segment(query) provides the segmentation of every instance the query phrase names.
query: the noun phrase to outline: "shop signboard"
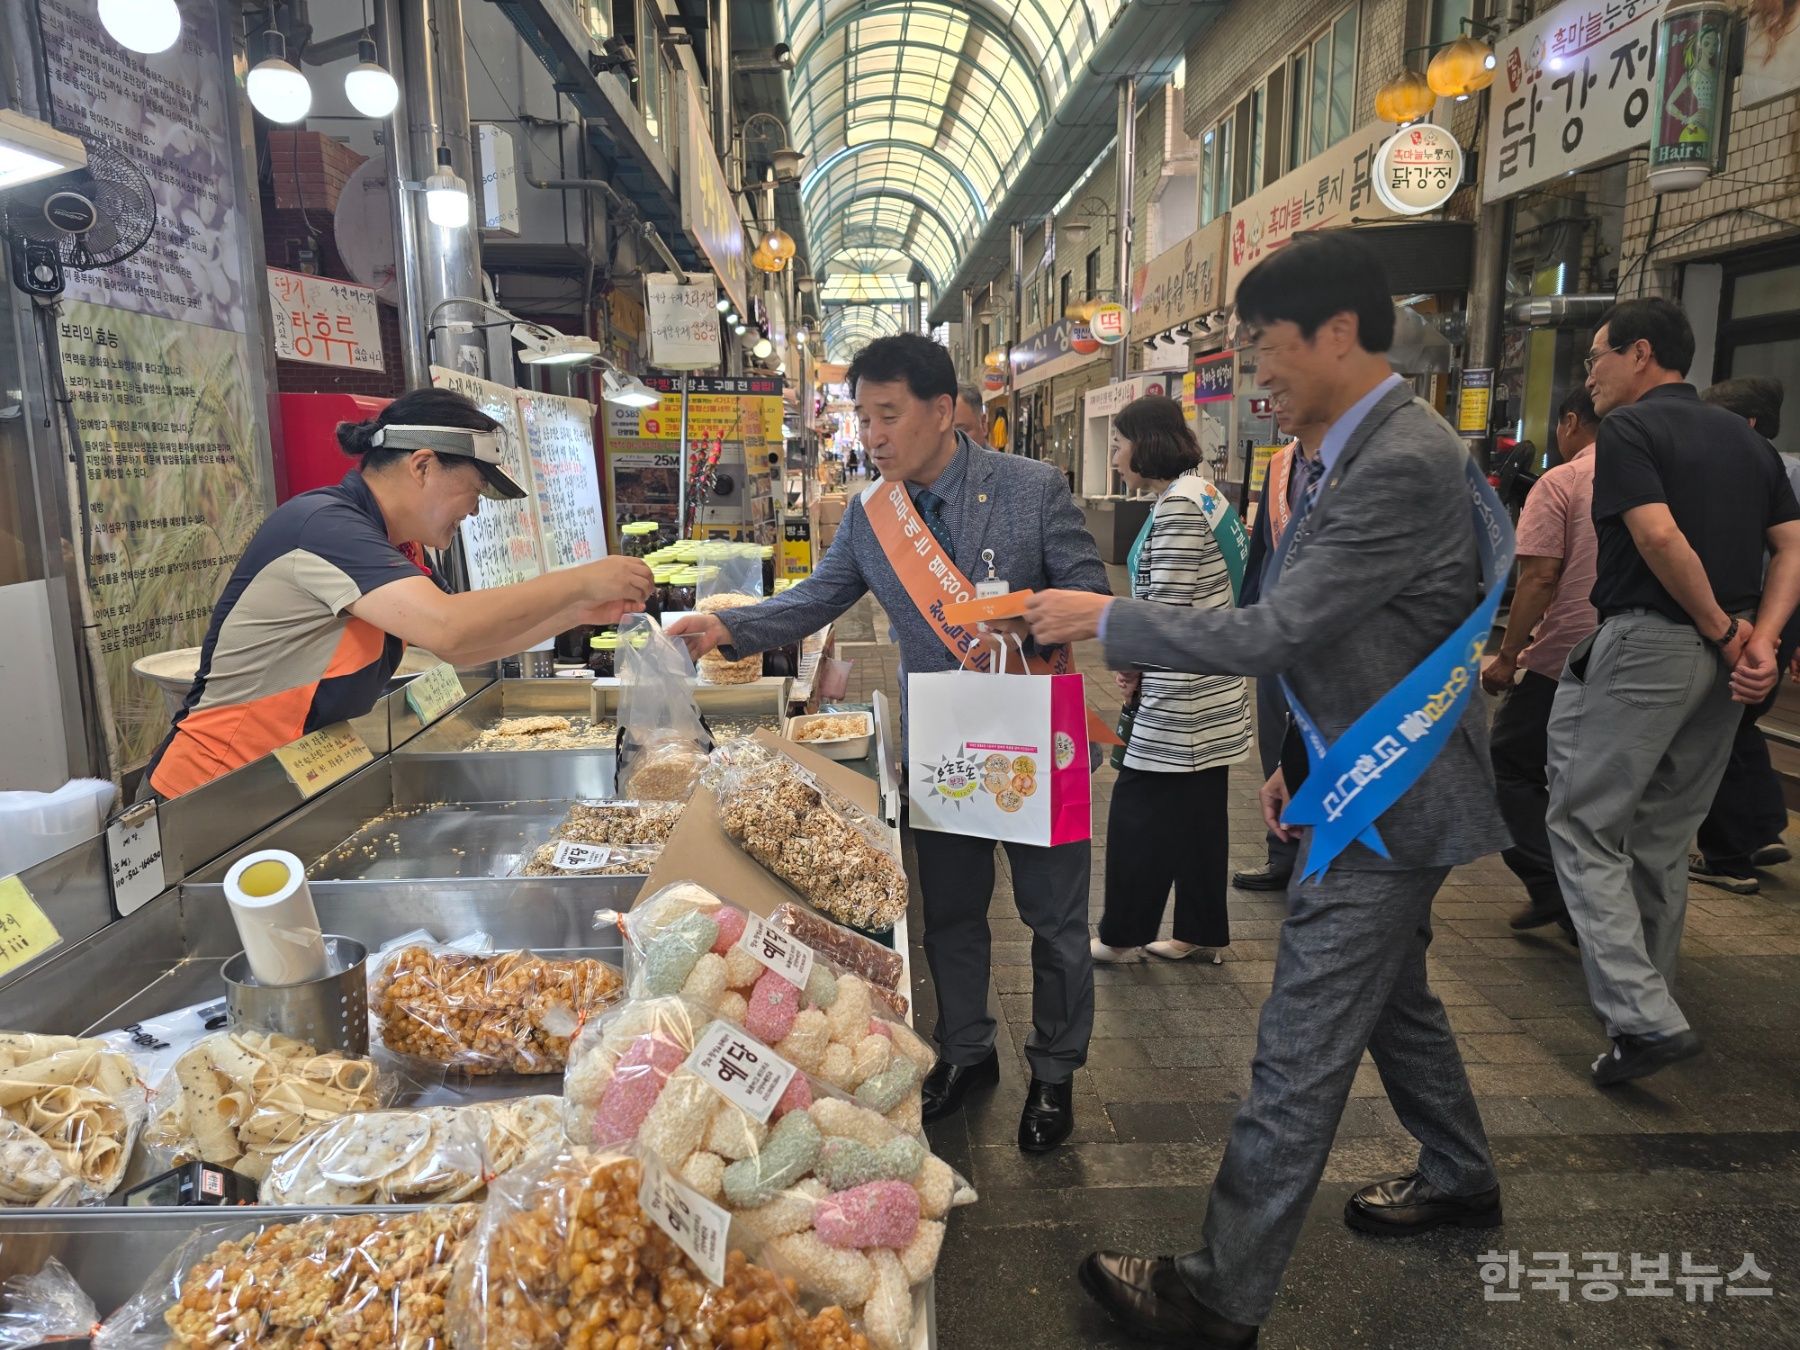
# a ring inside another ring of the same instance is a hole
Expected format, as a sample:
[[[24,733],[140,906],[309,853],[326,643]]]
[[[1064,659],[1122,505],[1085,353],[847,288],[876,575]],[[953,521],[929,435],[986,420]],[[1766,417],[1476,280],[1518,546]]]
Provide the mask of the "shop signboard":
[[[1653,116],[1648,183],[1653,192],[1695,189],[1724,167],[1732,28],[1736,13],[1726,4],[1702,0],[1672,5],[1662,18]]]
[[[1114,302],[1106,302],[1095,309],[1089,318],[1088,325],[1093,339],[1103,346],[1113,346],[1123,341],[1129,329],[1129,314],[1123,306]]]
[[[381,371],[384,365],[375,289],[351,283],[274,268],[267,268],[275,351],[278,358],[343,368]]]
[[[1089,419],[1114,415],[1143,392],[1137,380],[1128,380],[1091,390],[1085,396],[1085,414]]]
[[[1135,271],[1131,299],[1134,326],[1141,333],[1157,333],[1221,308],[1224,302],[1224,252],[1229,233],[1230,215],[1221,215]]]
[[[1193,400],[1197,405],[1229,401],[1235,394],[1235,352],[1228,351],[1195,359]]]
[[[685,284],[673,274],[659,273],[645,276],[649,361],[664,369],[715,368],[721,363],[721,316],[717,309],[718,285],[710,274],[692,275]]]
[[[1650,137],[1657,22],[1662,0],[1569,0],[1496,41],[1497,76],[1489,91],[1488,133],[1483,161],[1483,201],[1494,202],[1576,171],[1602,164],[1645,145]]]
[[[1373,185],[1375,158],[1393,130],[1387,122],[1376,122],[1364,126],[1231,210],[1225,304],[1231,301],[1242,278],[1255,264],[1299,233],[1349,225],[1354,216],[1359,222],[1392,218],[1397,214],[1378,198]]]
[[[464,395],[499,424],[498,433],[503,470],[527,491],[524,499],[506,501],[483,498],[477,513],[461,522],[460,530],[472,586],[480,590],[529,580],[542,572],[542,548],[527,453],[523,443],[516,389],[434,365],[430,371],[433,385]]]
[[[1374,184],[1379,200],[1393,212],[1408,216],[1425,214],[1443,207],[1459,188],[1463,173],[1463,156],[1460,144],[1448,129],[1422,121],[1396,131],[1382,146],[1376,158]]]
[[[1086,365],[1100,349],[1086,323],[1064,318],[1012,347],[1010,357],[1014,389],[1022,390]]]
[[[594,407],[584,400],[522,390],[517,393],[522,432],[531,463],[531,487],[535,494],[545,569],[552,571],[603,558],[607,551],[594,442]],[[483,512],[494,503],[483,502]]]
[[[742,315],[750,312],[745,274],[747,257],[745,229],[707,126],[707,115],[691,78],[682,79],[684,101],[683,136],[680,159],[681,214],[684,229],[697,241],[703,254],[709,259],[722,289]]]
[[[1463,370],[1460,383],[1457,416],[1457,431],[1464,436],[1482,437],[1488,433],[1495,372],[1490,368]]]

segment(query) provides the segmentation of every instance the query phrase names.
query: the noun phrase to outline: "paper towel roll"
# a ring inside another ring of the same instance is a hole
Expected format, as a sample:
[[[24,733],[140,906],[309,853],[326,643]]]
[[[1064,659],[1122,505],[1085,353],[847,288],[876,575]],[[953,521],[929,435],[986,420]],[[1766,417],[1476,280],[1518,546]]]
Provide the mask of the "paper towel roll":
[[[290,985],[323,978],[329,973],[329,964],[320,926],[301,861],[297,856],[282,850],[264,850],[243,857],[226,873],[224,888],[253,976],[262,985]]]

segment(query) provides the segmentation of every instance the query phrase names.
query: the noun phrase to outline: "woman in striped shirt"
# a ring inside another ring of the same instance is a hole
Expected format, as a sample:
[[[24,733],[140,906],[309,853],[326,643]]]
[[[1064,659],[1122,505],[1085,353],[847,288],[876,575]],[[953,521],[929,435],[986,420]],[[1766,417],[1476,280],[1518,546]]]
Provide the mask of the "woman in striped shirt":
[[[1228,855],[1227,766],[1247,756],[1252,738],[1244,678],[1146,671],[1116,675],[1132,716],[1109,812],[1104,911],[1092,948],[1096,961],[1142,961],[1145,953],[1176,960],[1220,948],[1230,943],[1226,903]],[[1128,404],[1114,419],[1112,462],[1130,490],[1147,489],[1157,500],[1126,560],[1135,599],[1208,609],[1233,607],[1242,579],[1248,543],[1238,514],[1200,470],[1200,448],[1177,402],[1151,395]],[[1172,940],[1155,941],[1171,886],[1176,891]]]

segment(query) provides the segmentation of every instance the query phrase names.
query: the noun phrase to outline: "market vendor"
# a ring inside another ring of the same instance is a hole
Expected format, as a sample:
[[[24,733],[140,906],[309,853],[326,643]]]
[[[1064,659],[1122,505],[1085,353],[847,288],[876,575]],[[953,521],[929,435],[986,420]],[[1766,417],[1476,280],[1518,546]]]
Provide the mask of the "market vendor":
[[[192,790],[320,727],[366,714],[373,708],[411,643],[455,665],[479,663],[522,651],[569,627],[609,624],[642,607],[654,588],[650,569],[637,558],[610,557],[502,587],[452,594],[418,547],[448,548],[461,521],[475,514],[482,497],[517,500],[527,494],[502,468],[496,423],[460,394],[426,387],[402,395],[371,421],[339,424],[338,442],[360,465],[335,486],[302,493],[277,508],[254,534],[215,607],[192,688],[145,776],[157,796],[167,799]]]

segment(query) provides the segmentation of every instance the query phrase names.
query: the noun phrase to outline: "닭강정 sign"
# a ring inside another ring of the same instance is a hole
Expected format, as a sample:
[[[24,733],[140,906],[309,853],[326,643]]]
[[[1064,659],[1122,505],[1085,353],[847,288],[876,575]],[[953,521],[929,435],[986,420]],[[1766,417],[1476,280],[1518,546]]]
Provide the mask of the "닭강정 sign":
[[[1456,193],[1463,175],[1463,157],[1460,145],[1448,130],[1431,123],[1418,123],[1400,129],[1382,145],[1376,157],[1373,181],[1377,196],[1387,208],[1402,215],[1420,215],[1440,208]]]
[[[278,358],[351,369],[384,370],[384,362],[374,289],[355,284],[273,268],[267,269],[276,351]]]

